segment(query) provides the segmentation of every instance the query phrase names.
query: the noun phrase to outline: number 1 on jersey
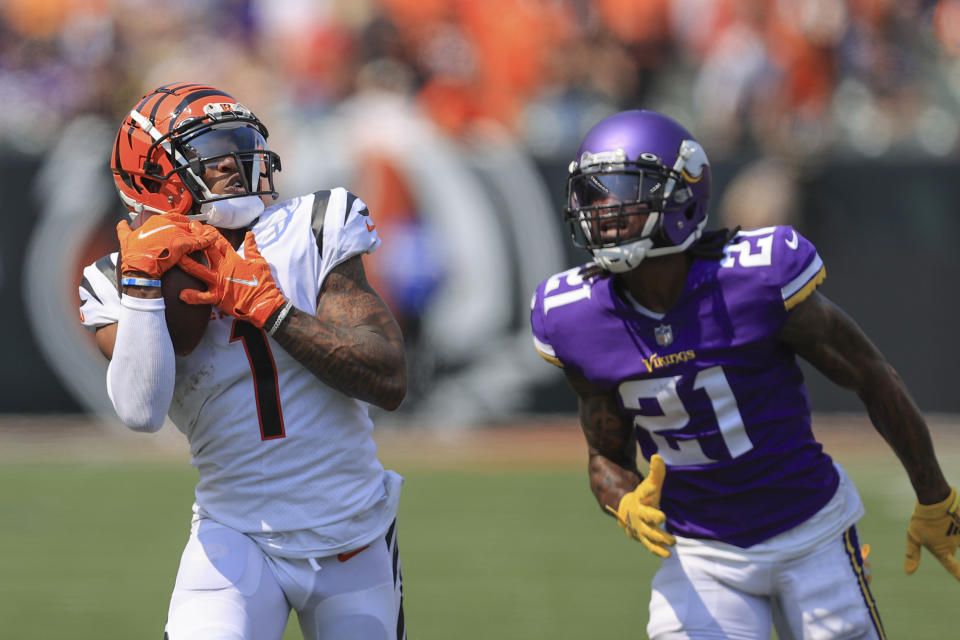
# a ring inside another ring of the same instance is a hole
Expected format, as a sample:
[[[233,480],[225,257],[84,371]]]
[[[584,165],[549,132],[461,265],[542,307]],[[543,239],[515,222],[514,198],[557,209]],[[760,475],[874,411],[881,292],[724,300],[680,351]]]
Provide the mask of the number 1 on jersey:
[[[285,437],[276,366],[265,332],[246,321],[234,320],[231,330],[230,342],[241,341],[247,356],[253,375],[256,402],[262,440],[276,439]]]

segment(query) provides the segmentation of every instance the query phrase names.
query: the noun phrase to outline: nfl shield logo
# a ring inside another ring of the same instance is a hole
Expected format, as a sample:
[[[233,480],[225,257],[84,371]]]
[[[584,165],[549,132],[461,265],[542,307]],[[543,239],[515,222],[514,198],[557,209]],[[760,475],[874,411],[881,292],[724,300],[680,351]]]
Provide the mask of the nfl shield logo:
[[[663,347],[669,346],[673,341],[674,339],[671,326],[667,325],[661,325],[655,328],[655,336],[657,344]]]

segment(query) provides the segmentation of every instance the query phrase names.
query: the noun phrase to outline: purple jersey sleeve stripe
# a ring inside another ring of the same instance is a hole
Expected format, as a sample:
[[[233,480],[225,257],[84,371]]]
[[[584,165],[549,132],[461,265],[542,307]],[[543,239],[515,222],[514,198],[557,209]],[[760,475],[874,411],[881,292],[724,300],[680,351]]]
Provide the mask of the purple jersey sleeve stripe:
[[[534,336],[533,338],[534,346],[539,355],[548,362],[558,367],[563,368],[563,363],[557,358],[553,348],[549,345],[541,341]]]
[[[815,254],[813,260],[803,272],[790,282],[780,289],[785,308],[789,310],[807,298],[812,293],[814,289],[822,283],[826,276],[825,267],[819,255]]]

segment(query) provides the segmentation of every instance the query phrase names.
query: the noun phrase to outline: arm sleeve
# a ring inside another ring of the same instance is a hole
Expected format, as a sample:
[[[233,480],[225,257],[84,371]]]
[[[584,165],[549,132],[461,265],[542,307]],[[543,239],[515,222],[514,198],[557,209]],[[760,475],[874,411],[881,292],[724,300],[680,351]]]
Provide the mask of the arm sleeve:
[[[120,312],[113,356],[107,371],[107,388],[110,399],[122,422],[132,430],[146,432],[156,432],[162,427],[173,396],[175,377],[175,355],[165,318],[165,304],[163,299],[142,299],[122,294]]]

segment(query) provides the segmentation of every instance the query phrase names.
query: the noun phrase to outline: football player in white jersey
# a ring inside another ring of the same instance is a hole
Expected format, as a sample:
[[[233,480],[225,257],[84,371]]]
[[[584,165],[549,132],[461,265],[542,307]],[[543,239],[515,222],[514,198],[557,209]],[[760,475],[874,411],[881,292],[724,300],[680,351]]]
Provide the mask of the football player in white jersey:
[[[405,639],[396,521],[402,478],[378,462],[368,404],[393,411],[406,393],[406,367],[402,333],[387,306],[365,279],[362,256],[381,244],[364,202],[341,187],[277,202],[273,178],[281,160],[266,145],[267,130],[253,113],[228,94],[207,85],[182,83],[163,86],[143,97],[124,119],[115,141],[110,164],[121,199],[142,225],[132,230],[125,220],[117,226],[121,251],[86,267],[80,289],[82,319],[109,360],[108,392],[121,420],[135,431],[158,431],[167,416],[187,438],[198,475],[191,527],[170,602],[164,637],[173,640],[221,638],[257,640],[281,639],[291,609],[296,611],[305,639]],[[204,281],[208,289],[183,291],[184,302],[213,305],[211,318],[198,344],[188,353],[175,353],[167,325],[160,277],[175,264]],[[207,265],[185,256],[203,250]]]

